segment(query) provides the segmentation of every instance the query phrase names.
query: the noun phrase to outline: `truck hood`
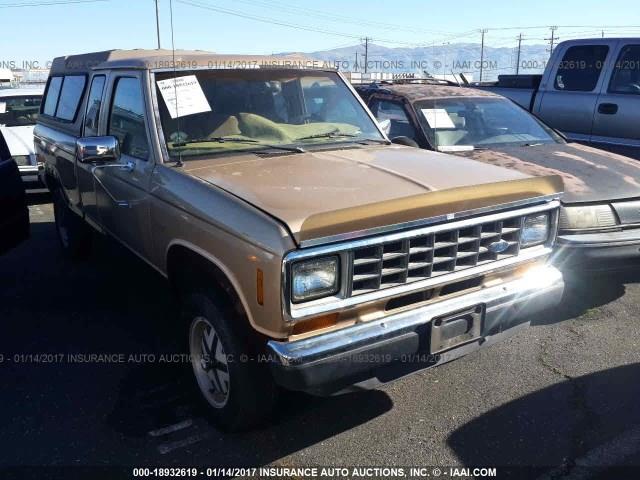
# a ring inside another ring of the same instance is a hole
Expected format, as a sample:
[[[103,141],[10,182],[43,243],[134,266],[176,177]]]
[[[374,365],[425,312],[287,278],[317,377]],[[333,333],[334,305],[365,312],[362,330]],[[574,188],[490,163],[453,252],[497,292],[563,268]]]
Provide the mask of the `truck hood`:
[[[297,242],[343,234],[361,235],[366,230],[436,216],[471,210],[554,193],[563,190],[559,178],[532,178],[519,172],[459,157],[396,145],[392,145],[260,156],[255,154],[185,162],[185,173],[217,186],[241,198],[286,224]]]
[[[0,127],[0,131],[6,142],[12,156],[23,155],[30,155],[34,153],[33,136],[34,126],[23,126],[9,127],[3,126],[5,127]]]
[[[460,152],[460,155],[494,165],[509,168],[530,175],[560,175],[564,181],[565,191],[563,202],[570,203],[593,202],[636,198],[640,197],[640,161],[602,150],[575,143],[547,144],[529,147],[498,147],[487,150],[478,150],[467,152]]]

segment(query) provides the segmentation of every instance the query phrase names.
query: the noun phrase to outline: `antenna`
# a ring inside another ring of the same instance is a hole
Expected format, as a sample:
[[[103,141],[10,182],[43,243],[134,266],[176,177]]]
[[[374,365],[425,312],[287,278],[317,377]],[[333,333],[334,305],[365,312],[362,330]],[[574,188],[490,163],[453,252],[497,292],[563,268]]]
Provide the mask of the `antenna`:
[[[174,30],[173,15],[172,0],[169,0],[170,12],[171,43],[172,50],[172,54],[174,89],[176,116],[178,131],[178,144],[181,143],[181,124],[180,120],[179,111],[177,88],[177,74],[175,56]],[[182,154],[180,151],[176,165],[177,167],[181,167],[184,165],[182,159]]]

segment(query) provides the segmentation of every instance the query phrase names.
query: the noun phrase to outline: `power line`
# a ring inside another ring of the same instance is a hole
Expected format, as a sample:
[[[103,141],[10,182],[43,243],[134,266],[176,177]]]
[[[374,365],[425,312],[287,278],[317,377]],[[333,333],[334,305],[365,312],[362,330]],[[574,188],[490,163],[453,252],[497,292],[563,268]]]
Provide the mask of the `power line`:
[[[371,26],[380,29],[391,30],[395,32],[399,29],[416,33],[424,33],[444,35],[454,34],[455,32],[421,28],[404,25],[395,24],[350,17],[330,12],[295,6],[282,2],[273,0],[236,0],[237,2],[248,4],[252,6],[260,5],[272,9],[277,9],[289,13],[299,12],[307,17],[313,17],[320,18],[326,21],[354,24],[361,26]]]
[[[360,35],[352,34],[326,29],[291,23],[273,18],[250,14],[241,11],[218,7],[200,1],[192,0],[175,0],[179,3],[202,9],[239,17],[270,24],[306,31],[355,39],[359,40],[363,37]],[[425,44],[405,42],[381,38],[377,38],[378,42],[415,47],[423,46]]]
[[[106,2],[110,0],[53,0],[51,1],[43,1],[31,3],[8,3],[0,4],[0,8],[19,8],[24,7],[47,6],[61,5],[80,4],[89,4],[91,3]]]

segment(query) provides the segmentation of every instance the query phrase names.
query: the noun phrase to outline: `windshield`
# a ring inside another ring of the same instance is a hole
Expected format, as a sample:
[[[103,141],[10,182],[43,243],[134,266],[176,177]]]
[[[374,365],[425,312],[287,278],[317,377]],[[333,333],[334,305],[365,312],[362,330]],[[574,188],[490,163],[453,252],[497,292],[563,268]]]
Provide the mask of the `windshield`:
[[[501,145],[528,145],[562,142],[561,138],[532,115],[506,99],[496,98],[461,97],[414,102],[419,119],[431,144],[440,151],[460,150]]]
[[[20,96],[0,97],[0,125],[12,127],[17,126],[35,125],[39,113],[42,96]]]
[[[192,156],[222,152],[279,148],[299,151],[311,147],[346,142],[385,141],[366,111],[336,73],[307,71],[245,69],[241,70],[202,70],[178,73],[176,83],[172,72],[156,74],[157,96],[163,132],[170,156],[187,159]]]

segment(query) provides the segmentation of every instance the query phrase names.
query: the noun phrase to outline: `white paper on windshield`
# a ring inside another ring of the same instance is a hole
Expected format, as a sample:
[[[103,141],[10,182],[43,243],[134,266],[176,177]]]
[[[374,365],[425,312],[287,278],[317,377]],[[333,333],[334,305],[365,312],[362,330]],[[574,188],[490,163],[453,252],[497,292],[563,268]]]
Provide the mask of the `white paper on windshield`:
[[[160,91],[172,119],[189,115],[211,111],[211,108],[195,75],[189,75],[180,77],[157,81]]]
[[[430,127],[434,129],[452,129],[456,128],[453,122],[445,109],[420,109],[423,114]]]
[[[0,114],[5,113],[6,113],[6,103],[4,102],[0,102]]]

